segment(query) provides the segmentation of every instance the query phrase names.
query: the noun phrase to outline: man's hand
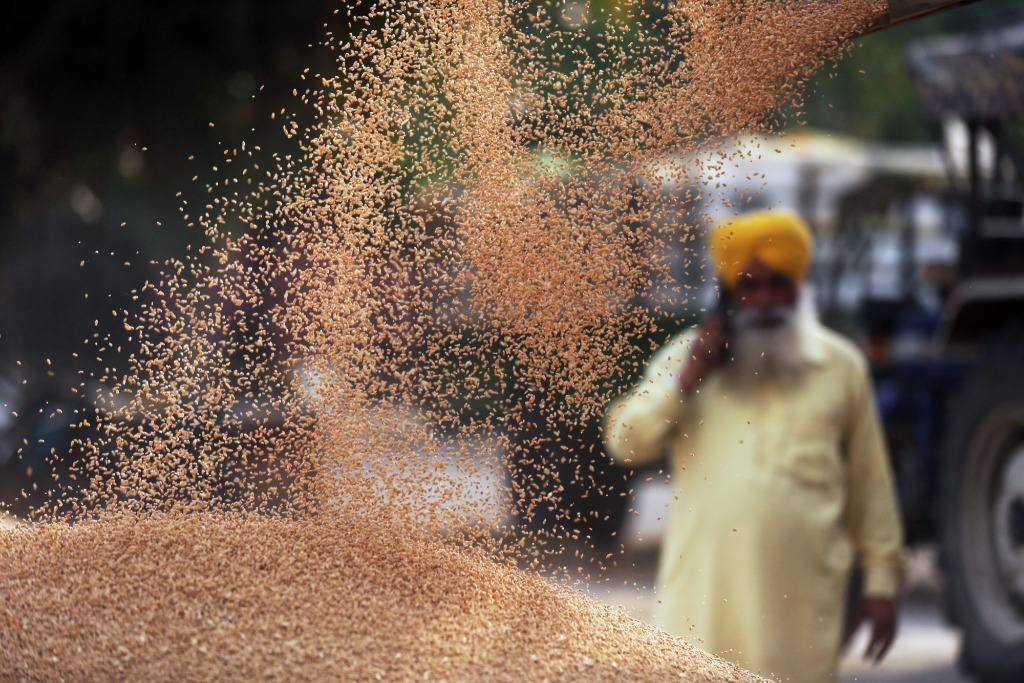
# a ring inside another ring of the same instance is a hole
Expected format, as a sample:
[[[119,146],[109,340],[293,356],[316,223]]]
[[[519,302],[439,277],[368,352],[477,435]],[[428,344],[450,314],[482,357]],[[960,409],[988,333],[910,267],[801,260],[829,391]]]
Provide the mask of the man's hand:
[[[860,601],[850,633],[851,636],[866,620],[871,622],[871,632],[869,641],[863,657],[877,664],[885,657],[895,639],[897,624],[897,608],[894,600],[884,598],[864,596]]]
[[[722,362],[725,358],[727,345],[730,341],[727,330],[727,323],[725,317],[721,315],[714,315],[705,320],[701,325],[699,336],[694,342],[690,349],[691,358],[687,363],[680,377],[679,386],[684,393],[691,393],[701,381],[713,372]]]

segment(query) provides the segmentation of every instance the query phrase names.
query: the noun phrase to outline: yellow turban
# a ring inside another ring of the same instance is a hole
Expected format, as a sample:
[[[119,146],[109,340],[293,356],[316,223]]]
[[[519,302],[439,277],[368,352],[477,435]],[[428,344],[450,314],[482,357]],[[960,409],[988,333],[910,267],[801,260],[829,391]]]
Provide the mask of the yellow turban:
[[[755,211],[721,223],[713,232],[710,239],[710,250],[719,276],[728,289],[733,289],[751,261],[755,258],[797,283],[801,283],[807,278],[813,247],[813,240],[806,222],[795,213],[780,211]]]

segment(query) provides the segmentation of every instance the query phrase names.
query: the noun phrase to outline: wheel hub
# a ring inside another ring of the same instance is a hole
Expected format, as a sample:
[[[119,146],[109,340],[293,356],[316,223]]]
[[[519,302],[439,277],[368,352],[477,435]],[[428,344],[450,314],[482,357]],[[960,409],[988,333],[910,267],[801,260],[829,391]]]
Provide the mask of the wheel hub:
[[[1010,521],[1010,529],[1011,541],[1016,549],[1024,544],[1024,501],[1015,500],[1011,506]]]
[[[993,520],[995,558],[999,573],[1013,598],[1020,604],[1024,604],[1024,443],[1011,452],[1005,463],[1005,469],[996,493]]]

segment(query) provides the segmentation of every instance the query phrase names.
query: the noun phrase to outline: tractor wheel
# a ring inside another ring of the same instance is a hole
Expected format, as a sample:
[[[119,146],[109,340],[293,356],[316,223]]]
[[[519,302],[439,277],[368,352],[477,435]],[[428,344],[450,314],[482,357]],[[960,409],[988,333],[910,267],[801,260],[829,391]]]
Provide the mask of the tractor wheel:
[[[1008,335],[1000,339],[966,383],[959,401],[954,403],[943,462],[942,556],[946,577],[946,600],[951,617],[964,630],[961,663],[966,671],[984,683],[1018,683],[1024,680],[1024,347],[1024,335]]]

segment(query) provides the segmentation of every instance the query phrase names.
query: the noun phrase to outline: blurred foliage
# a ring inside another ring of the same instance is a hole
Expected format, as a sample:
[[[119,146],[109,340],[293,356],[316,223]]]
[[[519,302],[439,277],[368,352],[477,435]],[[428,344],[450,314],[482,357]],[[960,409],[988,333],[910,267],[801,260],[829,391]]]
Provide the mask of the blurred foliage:
[[[939,123],[927,117],[910,76],[906,48],[915,41],[947,35],[979,33],[1024,22],[1024,5],[1018,0],[982,0],[975,3],[891,28],[856,40],[849,55],[834,68],[825,70],[809,85],[804,122],[811,127],[840,132],[864,139],[891,142],[937,142],[940,138]]]

